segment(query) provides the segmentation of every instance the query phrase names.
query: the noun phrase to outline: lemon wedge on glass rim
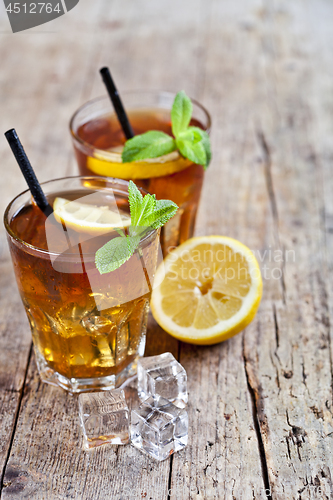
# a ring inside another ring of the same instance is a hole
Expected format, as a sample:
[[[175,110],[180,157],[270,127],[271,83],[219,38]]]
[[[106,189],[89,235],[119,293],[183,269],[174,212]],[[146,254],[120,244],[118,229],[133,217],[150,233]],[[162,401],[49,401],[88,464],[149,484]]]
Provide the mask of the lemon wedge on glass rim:
[[[130,215],[123,211],[118,209],[118,212],[113,211],[107,206],[99,206],[81,202],[68,200],[64,198],[58,197],[54,199],[53,207],[55,219],[60,223],[63,223],[68,228],[81,232],[100,235],[111,231],[115,228],[123,228],[128,227],[131,223]]]
[[[98,175],[113,177],[124,179],[146,179],[165,176],[181,171],[190,166],[192,162],[186,158],[182,157],[177,150],[165,155],[155,158],[126,163],[128,162],[123,163],[121,155],[124,146],[118,146],[108,150],[98,150],[94,151],[93,156],[87,156],[87,169]]]
[[[229,338],[243,330],[253,319],[259,306],[262,294],[262,281],[260,269],[257,261],[251,250],[237,240],[223,236],[204,236],[190,239],[171,252],[158,269],[156,275],[157,282],[162,281],[161,285],[154,289],[152,294],[151,305],[153,315],[158,324],[171,335],[182,341],[195,344],[212,344],[220,342]]]

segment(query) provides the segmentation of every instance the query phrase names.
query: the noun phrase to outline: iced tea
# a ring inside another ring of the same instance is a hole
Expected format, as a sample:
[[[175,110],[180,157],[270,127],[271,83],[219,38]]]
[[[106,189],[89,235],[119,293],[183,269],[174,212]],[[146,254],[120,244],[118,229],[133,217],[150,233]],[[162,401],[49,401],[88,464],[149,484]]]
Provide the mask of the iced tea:
[[[144,188],[159,199],[169,199],[175,202],[179,207],[177,214],[162,228],[161,241],[164,255],[171,249],[193,236],[195,220],[203,182],[204,172],[203,167],[192,162],[182,157],[176,152],[159,159],[154,159],[132,163],[121,164],[121,152],[122,146],[126,140],[119,123],[111,107],[108,97],[102,97],[89,102],[76,112],[71,121],[71,135],[81,175],[94,174],[133,180],[137,185]],[[174,95],[166,92],[124,93],[123,98],[131,124],[135,134],[141,134],[149,130],[160,130],[172,136],[170,112]],[[193,101],[193,116],[191,124],[208,131],[210,127],[210,118],[207,112],[200,104]]]
[[[157,231],[151,230],[140,242],[141,259],[135,254],[118,269],[111,273],[100,275],[95,265],[94,256],[97,249],[118,234],[114,231],[93,237],[74,229],[70,233],[71,241],[65,249],[63,226],[55,220],[47,219],[37,206],[31,202],[29,193],[25,192],[14,200],[6,210],[5,221],[11,253],[20,294],[30,323],[39,370],[43,380],[63,387],[74,393],[90,389],[108,389],[120,384],[126,377],[135,371],[138,357],[144,353],[146,326],[151,290],[151,282],[155,272],[159,240]],[[93,195],[94,203],[104,207],[111,204],[111,199],[115,200],[119,213],[123,220],[129,217],[127,181],[86,178],[69,178],[42,184],[51,205],[57,196],[71,200],[90,200]],[[49,236],[51,230],[52,244]]]

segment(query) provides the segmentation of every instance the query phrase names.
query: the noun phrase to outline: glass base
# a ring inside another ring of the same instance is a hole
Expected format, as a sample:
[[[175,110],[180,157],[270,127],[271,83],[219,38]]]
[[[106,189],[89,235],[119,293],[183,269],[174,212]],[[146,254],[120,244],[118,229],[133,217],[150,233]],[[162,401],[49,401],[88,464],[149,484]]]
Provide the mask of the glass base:
[[[137,370],[137,363],[140,356],[137,356],[120,374],[103,377],[91,378],[68,378],[51,369],[37,351],[35,349],[38,371],[42,382],[55,386],[61,387],[72,394],[75,394],[83,392],[95,391],[110,390],[121,385],[130,377],[136,374]]]

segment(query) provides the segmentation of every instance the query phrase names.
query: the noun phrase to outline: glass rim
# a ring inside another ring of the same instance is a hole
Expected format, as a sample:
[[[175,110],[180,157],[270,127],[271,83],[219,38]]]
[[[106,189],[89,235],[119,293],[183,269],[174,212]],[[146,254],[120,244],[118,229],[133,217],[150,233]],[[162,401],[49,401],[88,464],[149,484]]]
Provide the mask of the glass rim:
[[[101,155],[105,154],[105,150],[97,148],[90,143],[85,141],[75,133],[73,125],[74,121],[81,112],[92,105],[98,102],[105,100],[109,103],[112,109],[112,105],[108,95],[101,95],[87,101],[78,108],[73,114],[70,120],[69,124],[69,128],[72,138],[86,148],[93,149],[96,153]],[[143,95],[144,94],[158,95],[159,94],[167,96],[171,98],[176,96],[176,93],[174,92],[162,90],[147,90],[140,89],[134,90],[122,91],[122,96],[139,94]],[[191,99],[192,103],[203,111],[207,119],[207,126],[203,129],[208,133],[210,133],[211,127],[211,117],[208,111],[200,102],[195,99]]]
[[[12,229],[10,226],[9,216],[9,212],[14,203],[22,196],[30,192],[30,189],[28,188],[17,195],[10,201],[5,210],[3,219],[5,228],[8,235],[17,242],[21,246],[30,250],[38,255],[57,257],[64,255],[64,252],[51,252],[28,243],[20,238]],[[127,189],[130,181],[123,179],[102,176],[84,175],[80,175],[76,176],[67,176],[49,180],[39,184],[42,186],[55,182],[63,181],[71,179],[84,180],[95,180],[99,182],[104,180],[108,182],[113,182],[114,181],[119,184],[123,184]],[[144,237],[140,242],[140,244],[144,243],[153,235],[159,231],[158,229],[152,229]],[[77,261],[77,256],[69,254],[63,257],[67,261]],[[148,191],[141,187],[137,187],[143,195],[149,194]],[[87,253],[83,255],[96,255],[93,253]]]

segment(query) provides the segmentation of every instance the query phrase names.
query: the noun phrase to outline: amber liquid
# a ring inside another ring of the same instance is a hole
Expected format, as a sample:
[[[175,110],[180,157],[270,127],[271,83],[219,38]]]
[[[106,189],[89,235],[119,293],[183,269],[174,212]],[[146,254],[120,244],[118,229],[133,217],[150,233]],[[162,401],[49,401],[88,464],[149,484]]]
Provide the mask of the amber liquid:
[[[156,195],[157,199],[169,199],[175,202],[179,207],[177,215],[162,228],[161,240],[164,256],[173,247],[177,246],[193,236],[195,221],[203,180],[204,171],[202,166],[192,163],[186,168],[173,174],[147,179],[133,179],[138,185],[144,188],[149,192]],[[109,150],[123,144],[126,140],[117,119],[114,115],[111,115],[89,121],[79,127],[77,134],[82,140],[92,146],[91,155],[93,157],[93,147],[102,150]],[[170,117],[170,112],[166,110],[136,110],[128,113],[131,124],[136,135],[151,130],[160,130],[172,136]],[[88,154],[74,144],[75,151],[81,175],[92,175],[87,165]],[[191,124],[203,128],[198,121],[192,120]],[[112,165],[110,162],[110,171],[106,174],[113,178]],[[156,164],[156,170],[160,166]]]
[[[150,294],[150,289],[142,279],[143,270],[141,261],[135,253],[120,269],[100,276],[94,264],[94,252],[118,233],[114,232],[85,241],[79,253],[75,246],[59,257],[61,265],[54,266],[48,253],[37,252],[26,247],[9,238],[10,248],[19,289],[31,327],[37,357],[38,361],[67,379],[86,379],[120,374],[137,357],[145,333]],[[45,216],[35,205],[27,205],[14,215],[9,226],[19,238],[35,247],[54,252],[56,248],[49,249],[45,231]],[[151,277],[155,270],[158,240],[158,235],[142,244],[142,249],[146,270]],[[55,196],[61,196],[68,199],[74,199],[87,194],[87,189],[82,192],[54,194],[49,200],[52,205]],[[56,237],[52,241],[61,240],[63,228],[55,221],[53,229]],[[117,204],[121,210],[128,212],[127,200],[117,197]],[[101,207],[108,203],[101,193]],[[78,241],[87,236],[78,232],[77,237]],[[130,295],[133,300],[125,301]],[[82,258],[82,248],[85,254]]]

